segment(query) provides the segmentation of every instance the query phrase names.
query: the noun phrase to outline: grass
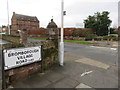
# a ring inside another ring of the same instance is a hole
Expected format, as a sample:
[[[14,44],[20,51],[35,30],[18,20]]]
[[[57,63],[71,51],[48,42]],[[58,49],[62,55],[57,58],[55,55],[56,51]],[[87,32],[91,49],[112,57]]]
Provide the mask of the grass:
[[[64,40],[64,42],[76,43],[85,44],[93,44],[91,42],[87,41],[80,41],[68,40]],[[47,40],[45,38],[35,37],[29,37],[32,39],[45,40]]]
[[[91,42],[87,41],[80,41],[68,40],[64,40],[64,42],[76,43],[85,44],[93,44]]]
[[[43,40],[47,40],[45,38],[35,37],[30,37],[30,39],[34,39]]]

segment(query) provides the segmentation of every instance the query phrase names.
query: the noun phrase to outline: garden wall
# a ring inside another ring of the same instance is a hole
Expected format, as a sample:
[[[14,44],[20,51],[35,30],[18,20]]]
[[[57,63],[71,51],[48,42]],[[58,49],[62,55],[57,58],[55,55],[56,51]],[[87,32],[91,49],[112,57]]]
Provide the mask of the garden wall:
[[[85,36],[92,33],[92,29],[90,28],[64,28],[64,36],[75,36],[73,35],[80,36]],[[36,35],[46,36],[47,32],[47,29],[41,28],[38,30],[28,30],[28,35],[35,35],[38,36]],[[10,32],[14,35],[18,35],[20,33],[18,31],[14,30],[13,30]],[[60,31],[61,33],[61,28],[58,28],[59,35],[61,34]]]

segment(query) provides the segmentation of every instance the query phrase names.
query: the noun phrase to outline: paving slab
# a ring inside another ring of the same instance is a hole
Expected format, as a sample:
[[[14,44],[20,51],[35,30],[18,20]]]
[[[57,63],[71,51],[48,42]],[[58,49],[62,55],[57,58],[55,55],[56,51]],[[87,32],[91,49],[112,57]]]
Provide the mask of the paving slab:
[[[74,79],[68,77],[64,79],[63,78],[60,82],[59,80],[59,83],[63,83],[65,85],[71,87],[69,88],[74,88],[80,83],[78,82]],[[64,88],[63,85],[62,88]]]
[[[44,78],[37,75],[35,75],[31,77],[26,79],[19,82],[12,86],[15,88],[42,88],[49,85],[51,82]]]
[[[64,78],[65,76],[61,74],[54,72],[50,72],[50,73],[44,76],[44,78],[45,78],[51,82],[55,82],[60,80]]]
[[[71,86],[63,82],[56,82],[58,83],[54,83],[53,87],[54,85],[54,88],[73,88]]]

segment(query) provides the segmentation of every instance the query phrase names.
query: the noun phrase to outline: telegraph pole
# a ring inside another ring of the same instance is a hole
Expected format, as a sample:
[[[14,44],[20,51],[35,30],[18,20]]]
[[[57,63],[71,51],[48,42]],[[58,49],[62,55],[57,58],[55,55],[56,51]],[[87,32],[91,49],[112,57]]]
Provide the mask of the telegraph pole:
[[[64,31],[64,1],[62,0],[61,5],[61,34],[60,47],[60,65],[63,66],[64,64],[64,41],[63,40],[64,34],[63,29]]]
[[[7,9],[8,21],[8,32],[10,36],[10,30],[9,19],[9,7],[8,0],[7,1]]]

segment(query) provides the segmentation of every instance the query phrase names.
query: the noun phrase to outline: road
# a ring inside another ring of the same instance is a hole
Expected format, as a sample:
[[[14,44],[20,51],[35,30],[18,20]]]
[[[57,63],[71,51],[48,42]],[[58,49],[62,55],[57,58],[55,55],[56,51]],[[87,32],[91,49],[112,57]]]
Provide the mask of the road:
[[[65,43],[65,64],[69,63],[70,61],[74,64],[71,64],[75,66],[74,67],[75,72],[73,71],[71,71],[77,74],[71,77],[76,80],[81,83],[81,84],[76,87],[80,87],[79,88],[84,86],[85,87],[102,88],[117,88],[118,86],[118,52],[117,48],[103,47],[90,46],[86,45],[78,44],[69,43]],[[77,68],[81,71],[76,71],[75,68]],[[71,66],[68,68],[73,67],[73,66],[72,66]],[[108,67],[110,68],[105,68]]]
[[[67,43],[65,43],[65,52],[70,52],[75,54],[79,56],[79,55],[82,56],[93,59],[100,61],[107,64],[117,64],[118,66],[118,52],[117,48],[103,47],[91,46],[79,44]]]

